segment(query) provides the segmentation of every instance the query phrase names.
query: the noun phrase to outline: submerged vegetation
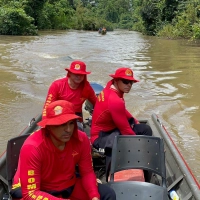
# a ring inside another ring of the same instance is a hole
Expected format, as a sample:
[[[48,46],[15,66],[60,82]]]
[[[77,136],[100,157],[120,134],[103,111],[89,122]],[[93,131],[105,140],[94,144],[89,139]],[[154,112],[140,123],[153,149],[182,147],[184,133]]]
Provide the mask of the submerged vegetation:
[[[57,30],[67,29],[86,30],[94,30],[96,31],[101,27],[105,26],[108,31],[116,28],[120,28],[138,31],[144,34],[172,38],[185,38],[200,39],[200,0],[0,0],[0,34],[11,35],[37,35],[38,30],[56,29]]]

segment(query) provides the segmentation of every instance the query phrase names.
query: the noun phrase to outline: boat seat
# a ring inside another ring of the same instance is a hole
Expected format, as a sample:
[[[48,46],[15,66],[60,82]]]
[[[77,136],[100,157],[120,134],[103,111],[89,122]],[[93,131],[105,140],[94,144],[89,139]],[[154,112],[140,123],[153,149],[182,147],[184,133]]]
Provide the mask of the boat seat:
[[[8,183],[8,187],[10,193],[12,186],[13,178],[15,174],[17,169],[19,156],[21,148],[24,142],[27,138],[29,135],[30,134],[27,134],[23,135],[13,138],[9,140],[8,139],[7,146],[6,163],[7,177]]]
[[[145,200],[151,199],[158,200],[168,200],[168,192],[166,186],[166,174],[165,159],[164,146],[163,139],[158,137],[150,136],[139,135],[135,136],[124,135],[120,135],[115,137],[112,152],[111,164],[110,171],[110,181],[106,184],[114,189],[117,195],[117,200],[127,199],[126,200],[132,199]],[[147,182],[137,181],[115,181],[115,177],[116,173],[128,169],[137,169],[146,170],[157,175],[160,179],[160,183],[156,185],[157,184]]]
[[[116,195],[116,200],[169,200],[168,197],[168,195],[166,189],[157,185],[154,185],[150,183],[145,182],[131,181],[120,181],[118,182],[112,182],[106,183],[115,191]]]

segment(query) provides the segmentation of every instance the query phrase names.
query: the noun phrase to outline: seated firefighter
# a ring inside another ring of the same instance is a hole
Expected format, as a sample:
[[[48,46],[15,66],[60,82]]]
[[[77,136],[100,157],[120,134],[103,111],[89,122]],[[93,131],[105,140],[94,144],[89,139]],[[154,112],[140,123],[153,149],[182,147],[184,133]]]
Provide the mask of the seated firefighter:
[[[46,107],[51,103],[57,100],[65,100],[70,102],[74,104],[75,113],[80,116],[83,117],[82,108],[82,106],[86,99],[88,99],[94,107],[96,100],[96,96],[94,91],[90,84],[87,80],[87,76],[92,72],[86,72],[86,65],[83,61],[76,60],[71,63],[69,68],[64,68],[66,69],[67,73],[66,77],[53,81],[53,82],[49,88],[47,96],[44,104],[42,116],[43,118],[46,117]]]
[[[152,131],[149,125],[144,124],[140,124],[138,120],[129,113],[125,106],[125,102],[123,97],[125,93],[129,93],[131,89],[133,84],[140,81],[136,80],[131,69],[123,67],[116,70],[115,74],[111,74],[112,80],[109,81],[106,86],[103,90],[99,95],[95,105],[92,118],[91,135],[91,142],[95,148],[101,151],[105,151],[105,154],[110,155],[114,139],[115,136],[120,134],[125,135],[152,135]]]
[[[11,194],[12,198],[35,199],[46,200],[50,199],[52,200],[56,199],[85,200],[116,200],[115,192],[112,189],[105,185],[97,183],[95,174],[92,165],[91,148],[89,140],[86,134],[82,131],[78,130],[76,120],[80,118],[79,116],[75,115],[74,107],[72,103],[64,100],[59,100],[53,102],[46,107],[46,117],[41,120],[38,124],[41,128],[29,136],[22,146],[20,154],[18,168],[14,178]],[[77,177],[76,166],[78,166],[79,174]]]
[[[135,78],[131,69],[122,67],[116,70],[115,74],[110,75],[113,79],[108,82],[106,86],[103,90],[99,95],[94,108],[93,112],[91,130],[91,141],[95,149],[102,153],[106,155],[106,177],[108,177],[110,167],[112,151],[113,144],[115,136],[120,135],[152,135],[151,127],[147,125],[142,123],[140,124],[138,120],[129,113],[125,106],[125,102],[123,97],[125,93],[129,93],[134,83],[139,82]]]

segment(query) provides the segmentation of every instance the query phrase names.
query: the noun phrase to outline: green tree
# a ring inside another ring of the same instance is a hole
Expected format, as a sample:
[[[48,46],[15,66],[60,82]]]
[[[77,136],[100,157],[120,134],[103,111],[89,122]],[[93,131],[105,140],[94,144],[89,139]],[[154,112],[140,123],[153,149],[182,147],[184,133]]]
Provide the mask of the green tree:
[[[152,35],[176,37],[188,37],[199,38],[200,4],[199,0],[120,0],[94,0],[96,1],[88,0],[0,0],[1,12],[1,25],[0,23],[1,34],[30,34],[37,30],[37,26],[40,30],[45,29],[63,29],[70,28],[88,30],[98,30],[99,27],[104,26],[109,30],[113,30],[113,27],[129,29],[140,31],[145,34]]]
[[[61,1],[55,1],[51,3],[50,2],[46,2],[44,5],[38,18],[38,28],[41,29],[63,29],[70,28],[71,26],[72,16],[73,16],[75,11],[70,7],[68,1],[64,0],[59,0]]]
[[[46,1],[49,1],[47,0],[18,0],[21,2],[22,6],[22,7],[25,11],[27,14],[28,15],[33,18],[34,18],[34,23],[37,27],[38,23],[38,21],[40,14],[42,11],[44,5]]]
[[[143,2],[142,8],[141,10],[141,14],[143,22],[145,29],[145,33],[148,35],[156,35],[157,25],[157,24],[159,20],[158,15],[159,17],[159,11],[157,7],[157,3],[153,0],[146,0],[144,1]]]
[[[15,8],[1,7],[0,10],[0,34],[9,35],[36,35],[37,33],[37,28],[33,24],[34,19],[26,14],[24,10],[20,8]]]

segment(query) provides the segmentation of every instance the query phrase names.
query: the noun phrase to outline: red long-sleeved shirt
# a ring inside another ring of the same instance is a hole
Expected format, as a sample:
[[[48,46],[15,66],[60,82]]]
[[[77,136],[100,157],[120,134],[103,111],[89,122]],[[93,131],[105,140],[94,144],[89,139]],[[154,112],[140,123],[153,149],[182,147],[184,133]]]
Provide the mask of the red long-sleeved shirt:
[[[66,144],[65,149],[62,151],[55,147],[47,133],[45,129],[41,129],[33,134],[27,139],[22,147],[20,154],[20,162],[18,166],[18,169],[14,178],[13,188],[19,187],[21,182],[22,193],[24,200],[31,200],[35,199],[46,200],[50,199],[52,200],[61,199],[50,194],[44,191],[61,191],[75,184],[76,180],[75,171],[75,166],[78,165],[82,181],[82,185],[87,192],[91,200],[94,197],[99,197],[95,173],[94,173],[92,165],[91,148],[89,140],[87,136],[84,132],[79,131],[75,131],[72,136],[70,140]]]
[[[92,118],[91,135],[91,142],[93,143],[96,138],[97,140],[100,131],[106,131],[104,132],[110,131],[116,128],[118,128],[121,133],[121,134],[128,135],[135,135],[135,132],[132,130],[128,121],[133,116],[127,111],[125,107],[125,103],[123,98],[123,94],[120,94],[118,91],[111,88],[111,81],[109,81],[106,87],[100,94],[95,105]],[[138,121],[134,118],[136,123],[138,123]]]
[[[82,82],[79,87],[76,89],[71,89],[68,83],[68,77],[64,77],[66,78],[59,79],[53,82],[50,87],[47,95],[43,110],[43,117],[47,116],[46,115],[46,107],[52,102],[58,100],[66,100],[74,104],[75,112],[82,113],[82,105],[87,98],[92,104],[94,106],[96,102],[96,98],[97,99],[94,91],[87,80],[85,80],[83,84]]]

